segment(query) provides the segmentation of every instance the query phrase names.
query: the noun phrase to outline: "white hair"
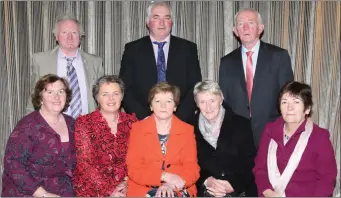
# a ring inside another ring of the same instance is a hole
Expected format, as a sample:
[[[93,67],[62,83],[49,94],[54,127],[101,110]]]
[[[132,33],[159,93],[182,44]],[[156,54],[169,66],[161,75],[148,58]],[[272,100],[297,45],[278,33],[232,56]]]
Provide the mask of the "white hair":
[[[193,93],[195,101],[196,101],[196,98],[199,93],[206,92],[216,95],[221,96],[222,100],[224,99],[223,94],[218,83],[214,81],[210,80],[204,80],[204,81],[196,83],[195,87],[194,85]]]
[[[257,15],[258,24],[263,24],[261,15],[260,15],[258,11],[252,8],[245,8],[243,9],[238,11],[235,15],[234,19],[235,27],[237,24],[237,18],[240,13],[244,11],[250,11],[256,13]]]
[[[58,32],[58,27],[59,23],[66,20],[70,20],[75,22],[79,27],[80,33],[79,31],[80,37],[81,37],[85,35],[85,33],[83,27],[79,21],[77,20],[78,19],[71,14],[67,13],[65,14],[64,14],[56,18],[56,22],[54,28],[52,32],[54,36],[57,36]]]
[[[148,24],[150,17],[152,8],[156,6],[166,6],[170,11],[170,16],[173,21],[173,16],[171,7],[170,6],[167,2],[161,1],[151,1],[151,3],[147,8],[146,10],[147,14],[146,19],[146,23]]]

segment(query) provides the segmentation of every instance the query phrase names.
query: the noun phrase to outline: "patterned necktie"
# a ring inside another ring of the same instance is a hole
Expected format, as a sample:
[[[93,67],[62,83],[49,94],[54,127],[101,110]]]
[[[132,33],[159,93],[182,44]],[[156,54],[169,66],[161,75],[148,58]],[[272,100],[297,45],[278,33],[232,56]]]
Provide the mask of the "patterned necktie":
[[[249,104],[251,104],[251,97],[253,85],[253,71],[252,60],[252,56],[253,52],[252,51],[248,51],[247,53],[246,51],[247,56],[246,67],[246,78],[247,90],[248,94]]]
[[[81,113],[81,96],[79,84],[78,79],[75,68],[74,67],[72,64],[72,63],[75,58],[76,57],[70,58],[66,57],[67,63],[67,75],[68,81],[72,90],[72,99],[70,103],[70,112],[72,117],[76,119]]]
[[[152,43],[158,45],[158,52],[157,65],[156,63],[157,68],[158,78],[158,82],[161,82],[166,81],[166,72],[165,57],[163,47],[166,43],[167,42],[157,42],[155,41]]]

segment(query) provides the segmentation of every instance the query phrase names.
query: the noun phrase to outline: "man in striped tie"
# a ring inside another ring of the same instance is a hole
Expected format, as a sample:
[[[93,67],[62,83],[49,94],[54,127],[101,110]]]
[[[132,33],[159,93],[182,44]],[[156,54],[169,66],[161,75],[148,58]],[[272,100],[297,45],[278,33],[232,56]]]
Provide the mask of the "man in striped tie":
[[[69,107],[66,113],[76,118],[80,115],[86,114],[95,110],[96,106],[95,102],[92,97],[92,93],[91,88],[95,81],[105,73],[102,64],[102,59],[99,57],[85,52],[79,49],[81,38],[84,34],[83,27],[77,19],[71,15],[66,14],[59,18],[58,19],[53,32],[58,44],[54,49],[50,51],[37,53],[33,55],[31,69],[32,73],[31,84],[32,88],[39,77],[49,73],[56,74],[67,79],[72,90],[72,99]],[[31,112],[34,109],[28,100],[27,113]]]

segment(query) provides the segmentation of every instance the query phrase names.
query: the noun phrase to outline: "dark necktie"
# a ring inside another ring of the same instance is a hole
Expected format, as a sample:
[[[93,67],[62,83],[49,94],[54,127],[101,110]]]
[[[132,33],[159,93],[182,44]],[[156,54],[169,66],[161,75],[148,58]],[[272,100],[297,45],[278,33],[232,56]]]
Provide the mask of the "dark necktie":
[[[157,68],[158,78],[158,82],[161,82],[166,81],[166,65],[164,52],[163,47],[166,43],[167,42],[157,42],[155,41],[152,43],[158,45],[158,50],[157,65],[156,63]]]
[[[81,113],[81,96],[79,84],[78,79],[75,68],[74,67],[72,64],[72,63],[75,58],[76,57],[70,58],[66,57],[67,63],[67,76],[70,87],[72,91],[72,99],[70,103],[71,112],[71,116],[76,119]]]

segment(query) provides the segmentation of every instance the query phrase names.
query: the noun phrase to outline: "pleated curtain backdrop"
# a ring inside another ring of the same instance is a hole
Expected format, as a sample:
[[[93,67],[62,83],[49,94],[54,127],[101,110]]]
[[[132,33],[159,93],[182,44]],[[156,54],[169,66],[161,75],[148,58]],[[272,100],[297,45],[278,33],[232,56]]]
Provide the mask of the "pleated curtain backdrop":
[[[314,1],[170,1],[174,17],[173,34],[197,43],[201,69],[204,79],[218,80],[218,74],[220,58],[238,47],[239,45],[232,31],[235,12],[243,8],[250,7],[257,9],[262,16],[265,28],[262,40],[288,49],[291,59],[296,80],[311,84],[313,91],[313,118],[316,123],[330,131],[331,139],[334,147],[338,165],[340,168],[340,42],[341,6],[340,2]],[[54,26],[56,17],[64,12],[69,12],[76,16],[84,26],[86,37],[82,40],[81,47],[84,51],[102,56],[106,74],[118,74],[125,43],[132,41],[148,34],[145,23],[146,9],[150,2],[146,1],[28,1],[24,2],[8,1],[0,1],[0,106],[0,171],[3,172],[3,163],[4,149],[9,135],[18,121],[24,116],[25,108],[32,87],[30,87],[30,58],[33,53],[53,49],[56,44],[55,40],[51,32]],[[334,196],[340,196],[340,169],[339,171]]]

